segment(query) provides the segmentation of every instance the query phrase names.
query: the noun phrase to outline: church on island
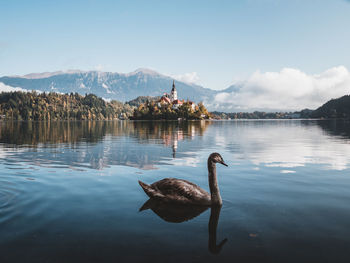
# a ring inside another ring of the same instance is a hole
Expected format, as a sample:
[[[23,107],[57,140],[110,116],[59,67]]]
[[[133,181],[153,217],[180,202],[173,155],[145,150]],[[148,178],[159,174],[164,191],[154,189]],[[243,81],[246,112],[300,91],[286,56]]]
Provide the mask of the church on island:
[[[170,94],[164,93],[164,94],[160,99],[158,102],[158,107],[160,107],[163,105],[172,105],[173,110],[174,109],[178,109],[184,102],[184,100],[179,100],[177,95],[177,91],[175,87],[175,83],[173,79],[173,83],[172,87],[171,92]],[[195,104],[194,102],[190,101],[187,102],[191,105],[192,110],[194,110],[196,105]]]

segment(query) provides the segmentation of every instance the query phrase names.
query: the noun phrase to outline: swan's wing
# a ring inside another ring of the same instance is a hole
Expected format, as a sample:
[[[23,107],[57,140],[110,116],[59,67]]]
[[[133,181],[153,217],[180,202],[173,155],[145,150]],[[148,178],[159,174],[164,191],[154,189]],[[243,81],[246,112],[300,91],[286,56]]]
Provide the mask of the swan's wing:
[[[166,178],[152,184],[151,187],[157,190],[169,198],[180,201],[184,199],[195,200],[204,200],[202,199],[210,200],[210,195],[204,190],[198,186],[186,180],[171,178]]]
[[[158,190],[151,186],[142,182],[143,181],[138,181],[140,185],[144,191],[150,198],[154,197],[155,198],[164,198],[164,194],[163,196]]]

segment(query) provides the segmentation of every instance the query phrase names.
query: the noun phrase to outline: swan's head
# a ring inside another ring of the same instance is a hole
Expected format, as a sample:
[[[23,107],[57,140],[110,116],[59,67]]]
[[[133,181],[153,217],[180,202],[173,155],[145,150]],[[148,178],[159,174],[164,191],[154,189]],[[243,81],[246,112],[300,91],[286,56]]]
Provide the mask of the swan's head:
[[[208,161],[210,161],[215,163],[219,163],[223,165],[228,166],[224,161],[222,157],[219,153],[213,153],[209,156]]]

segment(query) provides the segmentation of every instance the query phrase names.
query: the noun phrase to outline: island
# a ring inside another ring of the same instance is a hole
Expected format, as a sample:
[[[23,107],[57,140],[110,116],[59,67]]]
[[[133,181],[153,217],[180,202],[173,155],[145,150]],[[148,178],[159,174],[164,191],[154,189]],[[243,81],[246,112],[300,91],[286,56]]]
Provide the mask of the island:
[[[133,114],[132,119],[137,120],[197,120],[208,119],[210,118],[210,114],[201,101],[198,105],[188,99],[187,101],[178,99],[177,91],[175,85],[174,80],[170,94],[164,93],[164,95],[158,99],[157,98],[148,100],[146,102],[142,103],[135,109]]]

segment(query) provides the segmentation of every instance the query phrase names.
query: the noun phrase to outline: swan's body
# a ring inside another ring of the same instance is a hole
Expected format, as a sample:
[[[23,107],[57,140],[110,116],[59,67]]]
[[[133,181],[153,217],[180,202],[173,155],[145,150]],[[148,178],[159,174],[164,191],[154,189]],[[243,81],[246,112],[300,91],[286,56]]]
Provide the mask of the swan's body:
[[[209,180],[210,194],[198,186],[188,181],[180,179],[172,178],[166,178],[149,185],[139,181],[140,185],[149,197],[168,202],[185,204],[194,205],[203,205],[207,206],[214,205],[222,205],[222,201],[219,190],[216,175],[216,163],[220,163],[227,166],[224,162],[220,154],[216,153],[212,153],[208,159],[208,173]]]
[[[211,198],[210,194],[198,186],[188,181],[180,179],[172,178],[166,178],[149,185],[145,184],[139,181],[139,183],[148,196],[151,198],[159,199],[164,201],[195,205],[199,203],[205,205],[211,205]]]

